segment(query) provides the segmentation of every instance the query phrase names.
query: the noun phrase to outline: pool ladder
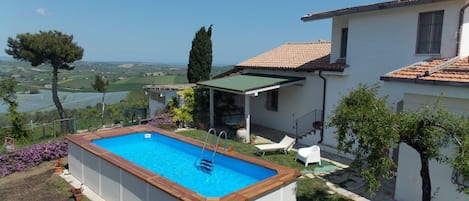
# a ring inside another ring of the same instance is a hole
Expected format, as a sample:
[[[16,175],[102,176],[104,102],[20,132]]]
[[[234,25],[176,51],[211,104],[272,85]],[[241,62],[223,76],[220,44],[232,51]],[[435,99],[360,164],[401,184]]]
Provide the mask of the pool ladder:
[[[216,131],[214,128],[210,128],[206,134],[204,143],[201,151],[201,155],[199,164],[199,168],[204,171],[210,173],[212,172],[214,164],[215,155],[218,149],[218,144],[221,137],[223,135],[225,136],[224,143],[224,150],[226,150],[227,144],[227,134],[225,131],[221,131],[217,136]],[[206,149],[207,144],[211,144],[214,150],[210,159],[205,158],[204,156],[204,152]],[[212,135],[212,143],[209,143],[209,136]],[[213,141],[213,136],[216,137],[216,142],[214,139]]]

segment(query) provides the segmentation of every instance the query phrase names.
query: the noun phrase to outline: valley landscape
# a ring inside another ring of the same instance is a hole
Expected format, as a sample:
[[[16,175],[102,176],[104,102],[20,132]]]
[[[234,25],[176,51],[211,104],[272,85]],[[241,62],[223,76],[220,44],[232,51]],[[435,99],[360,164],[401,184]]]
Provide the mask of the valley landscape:
[[[117,103],[125,98],[129,91],[138,90],[142,90],[144,86],[148,85],[169,84],[178,84],[187,83],[187,78],[186,74],[187,68],[185,65],[153,63],[131,62],[91,62],[82,61],[74,63],[75,69],[68,71],[63,69],[59,73],[59,80],[58,84],[59,96],[65,108],[72,109],[83,108],[87,106],[92,106],[101,101],[102,94],[95,91],[91,85],[94,81],[96,75],[102,75],[105,80],[109,80],[109,85],[105,100],[107,104]],[[0,59],[0,76],[3,78],[10,77],[14,77],[18,84],[16,88],[20,112],[27,112],[48,111],[56,109],[52,101],[51,92],[52,67],[45,65],[41,65],[37,67],[33,67],[28,63],[6,58]],[[233,67],[232,66],[212,67],[212,75],[219,74]],[[3,104],[0,107],[0,113],[6,113],[7,105]]]

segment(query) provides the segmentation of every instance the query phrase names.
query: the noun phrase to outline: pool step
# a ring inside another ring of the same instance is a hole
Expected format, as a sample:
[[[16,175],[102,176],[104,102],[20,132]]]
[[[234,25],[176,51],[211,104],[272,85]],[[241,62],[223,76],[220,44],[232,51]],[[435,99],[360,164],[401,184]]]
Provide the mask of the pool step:
[[[200,162],[200,163],[199,167],[204,171],[211,172],[213,168],[213,164],[212,161],[206,159],[202,159]]]

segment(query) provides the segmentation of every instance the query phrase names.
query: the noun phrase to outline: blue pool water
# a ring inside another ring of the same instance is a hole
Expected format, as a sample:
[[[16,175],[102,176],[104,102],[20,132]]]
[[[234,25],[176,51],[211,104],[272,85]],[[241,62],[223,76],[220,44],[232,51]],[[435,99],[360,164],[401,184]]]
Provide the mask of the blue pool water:
[[[206,197],[221,197],[246,187],[276,174],[273,170],[243,161],[220,154],[216,154],[214,162],[214,168],[210,174],[198,169],[197,162],[200,158],[201,148],[157,133],[151,133],[151,139],[145,139],[145,133],[136,133],[127,135],[96,140],[92,142],[96,145],[128,160],[174,182],[175,182]],[[211,159],[213,151],[206,150],[203,157]]]

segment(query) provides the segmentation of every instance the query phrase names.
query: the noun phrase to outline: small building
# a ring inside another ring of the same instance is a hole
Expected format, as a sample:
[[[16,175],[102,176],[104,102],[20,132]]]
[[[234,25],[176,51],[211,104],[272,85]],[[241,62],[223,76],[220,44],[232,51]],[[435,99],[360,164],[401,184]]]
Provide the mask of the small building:
[[[148,85],[144,87],[145,92],[148,93],[149,97],[149,106],[148,110],[151,118],[155,117],[155,114],[157,114],[163,111],[167,107],[169,100],[173,98],[173,97],[177,98],[179,103],[179,97],[176,92],[180,90],[183,90],[187,88],[193,87],[196,85],[194,84],[175,84],[173,85]]]

